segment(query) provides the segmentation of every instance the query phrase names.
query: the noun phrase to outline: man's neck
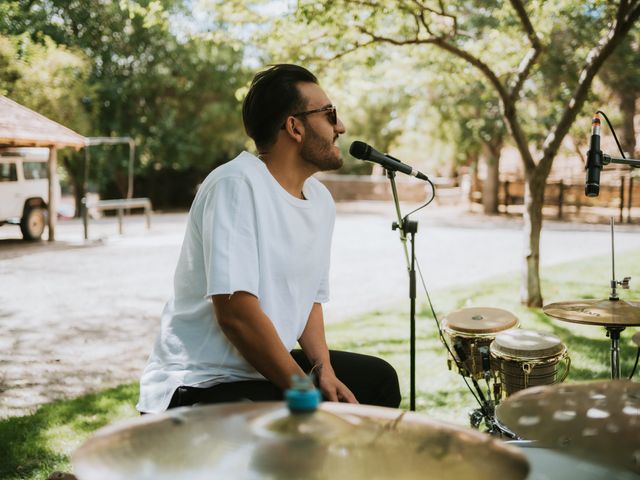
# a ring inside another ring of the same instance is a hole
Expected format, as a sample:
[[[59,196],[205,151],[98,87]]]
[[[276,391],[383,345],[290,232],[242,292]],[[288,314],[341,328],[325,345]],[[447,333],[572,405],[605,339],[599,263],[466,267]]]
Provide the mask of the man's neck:
[[[304,182],[316,172],[311,168],[305,168],[305,163],[299,158],[293,155],[289,155],[275,151],[259,155],[264,162],[271,174],[282,187],[290,194],[295,197],[304,199],[303,190]]]

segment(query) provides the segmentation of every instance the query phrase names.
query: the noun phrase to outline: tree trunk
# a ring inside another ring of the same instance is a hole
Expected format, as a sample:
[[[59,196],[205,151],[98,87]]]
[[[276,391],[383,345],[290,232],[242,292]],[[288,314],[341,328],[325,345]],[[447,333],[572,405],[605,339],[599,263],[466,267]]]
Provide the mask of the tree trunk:
[[[524,204],[525,208],[523,217],[524,247],[524,263],[522,271],[522,277],[520,297],[522,303],[530,307],[542,307],[542,298],[539,271],[540,247],[540,237],[542,225],[542,213],[546,176],[537,171],[525,173],[525,187]]]
[[[65,155],[63,158],[63,164],[71,182],[73,189],[75,209],[75,218],[79,218],[81,216],[82,208],[82,204],[81,200],[85,196],[83,180],[84,176],[84,164],[76,157]]]
[[[636,111],[636,95],[634,91],[625,91],[620,94],[620,108],[623,117],[622,122],[623,126],[621,138],[621,144],[624,151],[632,158],[634,158],[636,145],[636,140],[634,128],[634,119]]]
[[[475,152],[468,154],[467,164],[468,163],[470,167],[470,187],[469,191],[468,204],[471,211],[472,205],[474,201],[475,193],[480,191],[479,185],[480,183],[478,175],[478,163],[479,161],[478,154]]]
[[[487,175],[484,182],[483,189],[482,201],[485,215],[494,215],[498,213],[499,185],[499,167],[500,155],[502,147],[502,138],[485,143],[485,162],[487,166]]]
[[[74,197],[74,205],[75,209],[74,216],[76,218],[80,218],[82,213],[82,199],[85,195],[83,181],[72,176],[72,181]]]

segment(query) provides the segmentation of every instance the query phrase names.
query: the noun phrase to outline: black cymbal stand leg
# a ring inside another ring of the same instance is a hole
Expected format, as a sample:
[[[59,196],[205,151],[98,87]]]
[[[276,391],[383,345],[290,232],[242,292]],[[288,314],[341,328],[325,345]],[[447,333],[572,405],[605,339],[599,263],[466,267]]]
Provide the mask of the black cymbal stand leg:
[[[611,379],[619,379],[621,374],[619,354],[619,344],[620,334],[626,327],[610,326],[606,327],[608,333],[607,334],[611,340],[611,348],[610,352],[611,362]]]

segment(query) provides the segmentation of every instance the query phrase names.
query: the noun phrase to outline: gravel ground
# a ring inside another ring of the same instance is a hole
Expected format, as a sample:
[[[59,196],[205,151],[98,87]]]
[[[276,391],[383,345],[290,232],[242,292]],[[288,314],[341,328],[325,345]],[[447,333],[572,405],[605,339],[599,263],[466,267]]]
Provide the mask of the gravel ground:
[[[159,314],[172,289],[172,278],[186,222],[186,214],[155,214],[150,232],[145,229],[143,217],[125,218],[124,235],[118,235],[115,220],[107,219],[92,222],[89,241],[83,242],[81,224],[75,220],[59,222],[56,243],[26,244],[19,240],[19,229],[10,226],[0,227],[0,417],[24,415],[46,402],[66,398],[136,380],[146,360],[159,324]],[[395,212],[390,204],[359,202],[338,205],[332,260],[332,300],[326,307],[326,322],[342,321],[356,314],[407,303],[407,277],[404,256],[397,233],[390,231]],[[451,207],[433,206],[427,212],[414,216],[420,222],[416,250],[423,273],[437,304],[437,290],[447,289],[520,268],[523,238],[520,220],[502,217],[488,218]],[[542,237],[542,265],[610,252],[609,226],[567,224],[546,222]],[[640,226],[621,226],[616,236],[619,276],[635,274],[624,270],[624,250],[640,246]],[[606,290],[610,272],[599,272]]]

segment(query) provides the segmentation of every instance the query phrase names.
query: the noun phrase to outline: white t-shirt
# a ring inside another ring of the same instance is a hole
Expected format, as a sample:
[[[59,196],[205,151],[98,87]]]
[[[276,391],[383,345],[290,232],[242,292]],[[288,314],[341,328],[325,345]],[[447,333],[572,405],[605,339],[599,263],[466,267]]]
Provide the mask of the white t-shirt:
[[[304,200],[289,194],[270,173],[263,161],[244,151],[233,160],[211,172],[200,187],[190,211],[186,232],[174,278],[174,296],[166,305],[162,314],[160,332],[140,380],[140,398],[136,408],[143,412],[156,413],[166,409],[178,386],[209,386],[221,383],[264,378],[240,354],[224,335],[217,323],[210,296],[245,291],[257,296],[263,310],[271,320],[286,349],[292,350],[304,329],[314,302],[328,302],[328,282],[331,239],[335,220],[335,205],[326,187],[313,177],[306,180],[303,188]]]

